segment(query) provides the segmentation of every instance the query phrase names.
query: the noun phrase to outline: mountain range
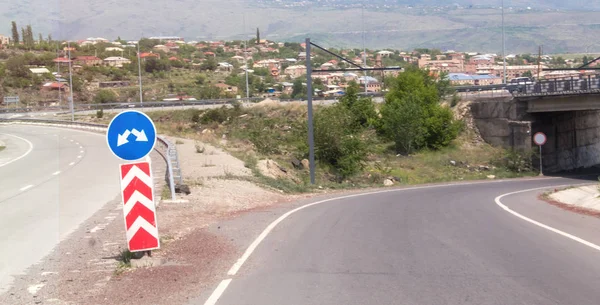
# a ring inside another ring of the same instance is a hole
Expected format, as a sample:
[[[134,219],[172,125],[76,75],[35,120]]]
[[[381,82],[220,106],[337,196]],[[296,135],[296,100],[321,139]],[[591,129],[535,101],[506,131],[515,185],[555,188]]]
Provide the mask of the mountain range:
[[[183,37],[187,40],[241,39],[253,36],[259,27],[262,38],[281,41],[300,41],[307,37],[324,46],[382,48],[409,49],[421,47],[498,53],[502,51],[501,0],[456,0],[452,1],[432,0],[305,0],[301,1],[289,0],[158,0],[150,1],[134,0],[124,1],[108,0],[102,1],[86,0],[49,2],[41,0],[1,0],[0,34],[10,34],[10,22],[15,20],[20,28],[30,23],[36,33],[50,34],[55,38],[78,40],[89,37],[120,38],[135,40],[141,37],[169,35]],[[587,53],[600,52],[600,11],[600,1],[518,0],[505,0],[505,18],[506,48],[508,53],[535,53],[540,45],[544,46],[545,53]]]

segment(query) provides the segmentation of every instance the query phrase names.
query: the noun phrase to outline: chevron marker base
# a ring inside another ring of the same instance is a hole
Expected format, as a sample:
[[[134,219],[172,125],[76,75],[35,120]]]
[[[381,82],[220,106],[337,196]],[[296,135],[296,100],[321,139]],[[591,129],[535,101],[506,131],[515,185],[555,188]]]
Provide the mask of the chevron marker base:
[[[121,190],[128,248],[132,252],[146,251],[160,248],[156,212],[154,201],[154,186],[150,164],[149,162],[138,162],[136,163],[124,164],[120,165]]]

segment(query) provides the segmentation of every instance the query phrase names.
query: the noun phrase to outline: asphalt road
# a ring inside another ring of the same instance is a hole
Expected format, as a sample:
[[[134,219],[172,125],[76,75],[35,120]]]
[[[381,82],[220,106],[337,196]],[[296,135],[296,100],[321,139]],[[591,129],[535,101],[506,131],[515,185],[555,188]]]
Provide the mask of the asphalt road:
[[[107,202],[118,197],[119,189],[118,160],[109,151],[103,135],[80,131],[54,128],[22,125],[0,125],[0,137],[8,147],[0,153],[0,253],[0,292],[8,288],[13,277],[41,259],[53,249],[57,244]]]
[[[223,275],[223,282],[217,286],[211,298],[206,295],[196,304],[262,304],[308,305],[313,304],[421,304],[428,305],[481,304],[598,305],[600,297],[600,251],[522,219],[501,208],[495,201],[499,195],[521,190],[591,182],[577,179],[553,178],[552,179],[465,184],[388,192],[329,201],[298,210],[278,224],[255,249],[238,271]],[[504,196],[500,201],[515,212],[600,246],[600,220],[566,211],[539,201],[536,196],[543,191],[538,190]],[[249,218],[240,218],[228,226],[242,226]]]

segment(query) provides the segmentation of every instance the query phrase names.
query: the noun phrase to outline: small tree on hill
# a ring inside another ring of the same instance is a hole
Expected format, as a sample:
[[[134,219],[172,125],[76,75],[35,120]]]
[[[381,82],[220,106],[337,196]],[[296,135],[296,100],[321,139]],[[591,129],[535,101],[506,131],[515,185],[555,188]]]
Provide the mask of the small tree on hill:
[[[95,103],[99,103],[101,104],[115,102],[117,101],[117,97],[115,93],[111,90],[103,89],[98,91],[93,100],[94,100]]]
[[[12,35],[13,43],[14,45],[18,45],[20,41],[19,36],[19,34],[16,22],[14,21],[12,21]]]
[[[422,148],[439,149],[448,145],[456,138],[461,127],[461,123],[454,120],[453,115],[450,109],[440,104],[440,96],[436,81],[427,71],[416,68],[409,68],[391,82],[391,88],[381,109],[381,121],[379,125],[379,131],[382,136],[394,142],[397,152],[410,154]]]

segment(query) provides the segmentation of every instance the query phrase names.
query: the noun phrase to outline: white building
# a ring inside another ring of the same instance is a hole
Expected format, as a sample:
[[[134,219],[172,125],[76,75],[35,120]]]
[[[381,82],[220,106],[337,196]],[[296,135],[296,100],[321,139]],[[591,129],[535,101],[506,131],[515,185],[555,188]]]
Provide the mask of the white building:
[[[109,66],[116,67],[122,67],[124,63],[125,64],[130,64],[131,62],[129,59],[116,56],[118,57],[109,57],[104,59],[104,63]]]

